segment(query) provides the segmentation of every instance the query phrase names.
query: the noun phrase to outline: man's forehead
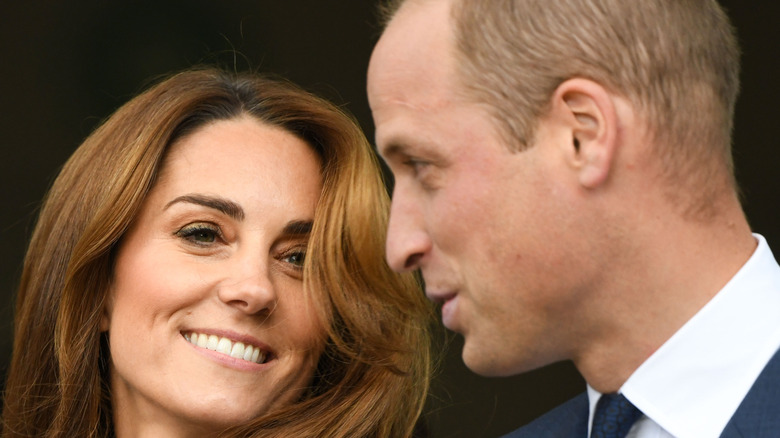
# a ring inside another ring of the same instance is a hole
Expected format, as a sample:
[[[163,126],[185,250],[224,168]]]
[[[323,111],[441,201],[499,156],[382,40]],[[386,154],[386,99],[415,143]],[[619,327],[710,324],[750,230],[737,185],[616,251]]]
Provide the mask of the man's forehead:
[[[377,45],[377,50],[383,50],[395,56],[414,54],[425,56],[431,56],[438,52],[443,52],[447,53],[451,51],[452,30],[450,12],[449,1],[441,0],[440,1],[406,2],[390,22],[381,37]]]
[[[447,99],[446,93],[442,92],[453,70],[453,61],[448,8],[447,1],[427,1],[422,3],[405,4],[391,22],[375,48],[369,64],[368,77],[368,90],[370,102],[373,110],[380,103],[401,103],[415,107],[437,106],[436,100]]]

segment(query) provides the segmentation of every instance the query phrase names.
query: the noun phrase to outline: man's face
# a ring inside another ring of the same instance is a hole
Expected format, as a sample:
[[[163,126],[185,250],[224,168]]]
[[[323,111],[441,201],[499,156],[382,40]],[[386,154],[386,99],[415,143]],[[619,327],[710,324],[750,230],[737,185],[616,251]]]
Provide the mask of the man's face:
[[[396,178],[387,241],[387,258],[392,268],[398,271],[421,269],[429,298],[442,302],[443,325],[465,336],[463,360],[475,372],[486,375],[511,375],[571,356],[572,316],[579,304],[578,251],[576,240],[569,238],[577,233],[569,186],[560,182],[564,174],[555,145],[565,140],[543,122],[538,127],[536,144],[522,152],[510,152],[485,106],[468,101],[458,90],[447,1],[433,1],[405,5],[389,26],[374,51],[368,72],[368,93],[376,128],[377,147]]]

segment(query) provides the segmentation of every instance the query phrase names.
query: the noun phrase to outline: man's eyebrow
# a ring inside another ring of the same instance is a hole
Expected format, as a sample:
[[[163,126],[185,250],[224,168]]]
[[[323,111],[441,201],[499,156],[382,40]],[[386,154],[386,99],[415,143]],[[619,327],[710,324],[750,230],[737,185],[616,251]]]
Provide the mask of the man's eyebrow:
[[[313,221],[291,221],[283,228],[282,234],[288,236],[306,236],[310,234],[313,227]]]
[[[240,205],[232,201],[220,197],[207,195],[195,194],[189,194],[187,195],[179,196],[165,205],[164,209],[168,208],[174,204],[179,203],[190,203],[199,205],[217,210],[234,219],[240,221],[244,219],[245,215],[244,211]]]
[[[381,156],[387,157],[398,154],[404,149],[403,146],[396,142],[392,142],[378,150]]]
[[[380,157],[387,163],[402,161],[412,158],[417,159],[421,159],[434,164],[440,167],[446,167],[451,161],[442,154],[441,147],[433,143],[422,141],[406,141],[403,139],[395,139],[387,142],[379,152]]]
[[[388,160],[394,157],[400,156],[404,156],[408,155],[407,150],[408,149],[407,145],[402,142],[396,141],[391,141],[379,151],[379,154],[383,159]]]
[[[404,141],[398,140],[392,140],[387,143],[382,149],[377,149],[379,156],[386,161],[394,159],[406,157],[411,155],[411,148],[409,144]]]

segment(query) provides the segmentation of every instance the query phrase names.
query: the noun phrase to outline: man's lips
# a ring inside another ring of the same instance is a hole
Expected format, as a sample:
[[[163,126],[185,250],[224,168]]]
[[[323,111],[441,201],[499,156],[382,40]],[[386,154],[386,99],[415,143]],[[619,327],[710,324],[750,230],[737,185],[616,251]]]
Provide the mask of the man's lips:
[[[456,296],[456,292],[446,291],[433,290],[426,288],[426,295],[430,301],[437,303],[444,303],[450,300]]]
[[[457,310],[458,306],[458,295],[453,293],[447,296],[444,300],[441,309],[442,321],[443,325],[449,329],[457,332],[456,315]]]
[[[443,325],[451,330],[456,331],[455,316],[457,308],[458,296],[457,292],[437,290],[430,290],[426,289],[426,295],[431,301],[442,304],[441,311]]]

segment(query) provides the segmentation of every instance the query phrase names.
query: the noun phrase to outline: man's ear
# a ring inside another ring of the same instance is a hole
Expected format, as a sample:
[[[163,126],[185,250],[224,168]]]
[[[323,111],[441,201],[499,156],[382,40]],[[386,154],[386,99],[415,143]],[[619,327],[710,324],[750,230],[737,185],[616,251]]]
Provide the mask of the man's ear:
[[[564,152],[573,170],[577,172],[578,181],[583,187],[591,189],[602,185],[608,178],[616,151],[619,127],[619,121],[612,96],[602,85],[587,79],[575,78],[562,82],[553,95],[552,110],[563,123],[571,139]]]

